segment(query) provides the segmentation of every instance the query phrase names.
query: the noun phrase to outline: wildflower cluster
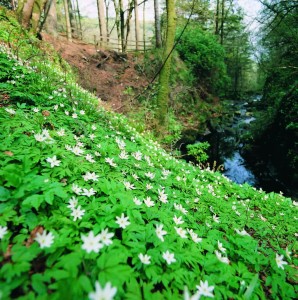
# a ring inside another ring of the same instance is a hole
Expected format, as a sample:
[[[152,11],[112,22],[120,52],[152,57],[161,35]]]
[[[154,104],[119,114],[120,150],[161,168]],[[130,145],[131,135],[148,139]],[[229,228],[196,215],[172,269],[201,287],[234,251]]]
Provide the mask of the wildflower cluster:
[[[42,96],[46,101],[22,106],[13,104],[0,109],[0,238],[1,253],[0,288],[3,299],[28,295],[32,298],[105,299],[143,298],[148,299],[199,299],[203,296],[213,298],[236,298],[263,297],[270,292],[273,298],[290,299],[295,297],[295,286],[290,284],[295,278],[296,256],[290,253],[295,251],[297,206],[289,199],[277,194],[266,194],[247,185],[237,186],[218,173],[198,168],[173,158],[153,142],[128,125],[124,117],[97,108],[97,100],[73,83],[62,84],[58,75],[48,65],[49,75],[59,86],[44,91]],[[23,86],[12,83],[17,73],[12,70],[7,84],[15,91]],[[14,66],[18,61],[1,51],[0,59],[6,60],[8,65]],[[34,84],[40,83],[45,75],[34,70]],[[23,71],[24,66],[18,66],[18,72],[24,73],[24,79],[32,73]]]

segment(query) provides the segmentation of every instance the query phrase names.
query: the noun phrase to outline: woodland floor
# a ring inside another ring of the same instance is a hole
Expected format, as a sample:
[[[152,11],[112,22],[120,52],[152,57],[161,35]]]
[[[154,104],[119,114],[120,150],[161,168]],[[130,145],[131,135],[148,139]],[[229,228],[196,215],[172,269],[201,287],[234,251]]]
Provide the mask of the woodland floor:
[[[142,60],[142,55],[122,54],[112,50],[104,50],[92,44],[88,44],[75,39],[70,43],[64,36],[59,36],[55,38],[43,32],[42,39],[47,42],[50,43],[61,56],[65,60],[73,67],[78,76],[78,83],[84,88],[93,93],[99,98],[106,103],[106,107],[118,112],[124,112],[129,110],[129,106],[133,105],[129,96],[125,95],[125,91],[130,88],[137,94],[145,88],[148,82],[145,76],[140,73],[137,69]]]

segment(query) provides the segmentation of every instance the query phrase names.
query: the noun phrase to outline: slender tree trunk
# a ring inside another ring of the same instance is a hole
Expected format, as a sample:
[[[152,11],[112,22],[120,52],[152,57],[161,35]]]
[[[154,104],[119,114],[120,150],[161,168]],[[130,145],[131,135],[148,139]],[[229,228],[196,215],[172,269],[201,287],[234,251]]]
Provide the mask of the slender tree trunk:
[[[56,4],[56,0],[52,0],[49,5],[50,5],[47,16],[46,15],[45,27],[46,31],[50,34],[55,37],[57,37],[58,33],[57,32],[57,15]]]
[[[225,13],[225,0],[222,0],[221,15],[221,28],[220,41],[221,45],[223,45],[224,39],[224,29]]]
[[[123,53],[125,50],[124,38],[125,34],[124,32],[125,32],[124,14],[123,4],[123,0],[119,0],[119,7],[120,11],[119,9],[120,15],[120,27],[121,43],[121,47]]]
[[[81,22],[81,16],[78,3],[78,0],[76,0],[76,6],[78,18],[79,30],[79,35],[80,39],[83,39],[82,25]]]
[[[221,0],[216,0],[216,6],[215,21],[215,35],[218,35],[219,33],[219,8],[220,4],[219,1]]]
[[[167,32],[163,57],[164,65],[160,73],[159,80],[159,89],[157,97],[157,116],[160,126],[163,127],[166,123],[166,117],[168,108],[169,96],[169,82],[171,67],[171,52],[173,48],[175,39],[176,21],[175,4],[175,0],[166,0],[167,14]]]
[[[117,33],[118,45],[118,51],[121,51],[122,47],[121,38],[120,21],[120,7],[119,2],[116,1],[118,0],[113,0],[115,11],[115,21]]]
[[[104,0],[97,0],[98,17],[99,21],[100,37],[100,41],[106,44],[107,38],[107,29],[105,19],[105,7]]]
[[[146,22],[145,13],[146,5],[146,1],[144,1],[143,4],[143,43],[144,51],[146,51],[146,42],[145,44],[146,38]]]
[[[68,5],[68,0],[63,0],[64,7],[65,13],[66,28],[67,38],[70,41],[72,41],[72,38],[71,27],[69,14]]]
[[[109,29],[109,6],[110,2],[109,4],[108,0],[103,0],[105,1],[106,17],[106,21],[105,19],[106,24],[107,38],[107,43],[109,43],[109,38],[110,34]]]
[[[138,0],[134,0],[135,17],[135,34],[136,46],[136,50],[138,51],[140,47],[139,48],[140,36],[140,32],[139,17]]]
[[[71,0],[66,1],[68,2],[69,20],[70,18],[71,29],[72,37],[78,38],[76,37],[78,37],[77,32],[77,26],[75,18],[74,10],[73,5]]]
[[[126,33],[126,37],[124,43],[124,53],[127,49],[128,39],[130,31],[130,23],[132,18],[132,14],[134,7],[134,0],[130,0],[132,1],[129,4],[129,6],[127,18],[125,23]]]
[[[159,48],[162,46],[161,31],[160,17],[159,10],[159,0],[154,0],[154,4],[155,22],[155,31],[156,47]]]

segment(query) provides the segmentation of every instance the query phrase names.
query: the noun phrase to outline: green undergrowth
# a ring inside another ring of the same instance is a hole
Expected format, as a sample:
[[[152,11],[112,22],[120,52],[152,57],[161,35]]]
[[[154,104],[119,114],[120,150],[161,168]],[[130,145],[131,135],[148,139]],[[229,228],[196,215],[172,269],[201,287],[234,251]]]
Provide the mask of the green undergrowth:
[[[246,185],[236,185],[220,174],[174,159],[152,141],[137,132],[123,116],[104,111],[97,100],[74,83],[72,75],[67,73],[50,58],[26,60],[29,49],[20,47],[16,58],[15,47],[10,47],[6,37],[1,34],[0,63],[0,292],[0,299],[193,299],[213,297],[217,299],[293,299],[297,292],[297,209],[291,199],[273,193],[269,194]],[[6,21],[2,19],[0,26],[8,26]]]

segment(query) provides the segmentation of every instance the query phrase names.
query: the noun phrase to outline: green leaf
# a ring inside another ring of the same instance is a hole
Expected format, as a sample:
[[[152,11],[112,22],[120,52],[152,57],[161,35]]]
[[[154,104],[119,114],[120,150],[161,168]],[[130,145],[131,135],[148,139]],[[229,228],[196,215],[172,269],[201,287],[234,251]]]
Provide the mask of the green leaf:
[[[27,246],[19,245],[17,244],[12,247],[12,261],[16,263],[18,262],[22,262],[27,261],[29,262],[36,258],[41,251],[42,250],[38,247],[37,243],[33,243],[30,248],[25,247]]]
[[[69,272],[68,272],[64,270],[58,269],[49,269],[44,273],[50,278],[54,278],[52,279],[59,280],[64,279],[69,277]]]
[[[247,300],[251,299],[251,295],[252,296],[255,289],[258,283],[258,274],[255,274],[255,275],[252,279],[244,295],[244,299]]]
[[[7,181],[6,186],[10,186],[17,187],[21,184],[23,175],[23,171],[21,167],[18,165],[7,165],[1,170],[0,175],[2,175],[6,181]]]
[[[5,189],[4,187],[0,186],[0,201],[6,201],[10,198],[10,194],[9,190]]]
[[[28,206],[31,207],[29,206],[36,208],[34,209],[38,209],[39,207],[44,201],[45,200],[43,195],[34,195],[27,197],[22,203],[23,206]]]
[[[83,290],[85,290],[87,293],[93,290],[93,287],[89,278],[85,275],[81,275],[78,280],[79,280],[79,282]]]
[[[44,282],[44,278],[42,274],[33,274],[31,278],[32,278],[32,286],[35,291],[40,295],[48,293],[47,292],[47,287]]]
[[[136,279],[134,277],[130,277],[128,282],[127,283],[127,290],[125,295],[125,299],[134,300],[142,299],[142,294],[140,286]]]

